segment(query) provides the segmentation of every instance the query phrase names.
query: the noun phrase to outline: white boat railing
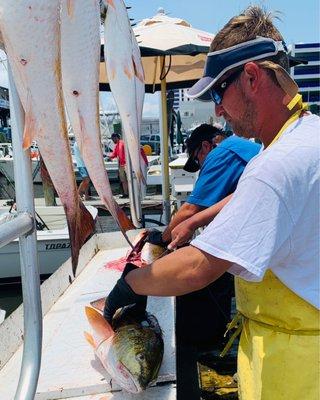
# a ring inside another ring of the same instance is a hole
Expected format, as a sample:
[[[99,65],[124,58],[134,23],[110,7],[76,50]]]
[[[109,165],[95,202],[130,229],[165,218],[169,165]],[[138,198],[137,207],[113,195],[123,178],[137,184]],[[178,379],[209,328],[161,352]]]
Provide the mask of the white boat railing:
[[[42,315],[40,289],[40,280],[37,247],[34,212],[35,214],[30,155],[30,151],[24,151],[22,147],[22,139],[24,127],[24,113],[13,79],[10,66],[8,64],[8,70],[10,94],[10,106],[12,133],[15,185],[17,209],[17,217],[0,225],[0,247],[19,237],[19,242],[24,318],[24,344],[22,361],[18,385],[15,395],[15,400],[34,400],[40,370],[42,338]]]

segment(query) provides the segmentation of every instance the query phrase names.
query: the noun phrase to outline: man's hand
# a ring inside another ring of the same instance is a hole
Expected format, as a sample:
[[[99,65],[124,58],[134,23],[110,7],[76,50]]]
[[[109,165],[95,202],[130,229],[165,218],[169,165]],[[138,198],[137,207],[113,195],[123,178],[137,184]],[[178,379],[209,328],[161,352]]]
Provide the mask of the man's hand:
[[[148,235],[146,241],[152,244],[164,247],[167,247],[168,243],[169,242],[165,242],[162,237],[162,232],[156,229],[152,229],[148,231]]]
[[[106,300],[103,314],[106,320],[111,323],[113,316],[118,309],[128,305],[135,304],[145,310],[147,302],[147,296],[139,295],[134,292],[125,280],[125,276],[131,271],[138,268],[138,267],[131,263],[127,263],[125,268],[120,278],[110,293]]]
[[[173,229],[171,233],[172,240],[168,247],[169,250],[173,250],[177,248],[179,246],[181,246],[189,242],[192,237],[194,233],[195,229],[193,225],[190,221],[189,219],[187,220],[182,222]]]

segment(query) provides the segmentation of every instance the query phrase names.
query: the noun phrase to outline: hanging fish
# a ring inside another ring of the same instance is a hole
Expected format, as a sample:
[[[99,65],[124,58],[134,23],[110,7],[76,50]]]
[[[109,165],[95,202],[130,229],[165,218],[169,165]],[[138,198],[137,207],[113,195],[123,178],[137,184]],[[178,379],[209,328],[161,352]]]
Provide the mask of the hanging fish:
[[[94,221],[78,196],[69,144],[62,92],[61,79],[60,38],[60,0],[52,0],[44,2],[43,0],[0,0],[0,30],[4,39],[5,48],[12,71],[14,79],[25,113],[24,139],[23,144],[24,148],[30,147],[32,140],[36,140],[43,158],[56,190],[60,198],[65,210],[70,235],[73,271],[75,275],[80,247],[94,231]]]
[[[122,0],[104,0],[107,9],[104,26],[104,53],[107,73],[110,86],[120,114],[124,133],[134,172],[139,182],[144,182],[143,170],[142,166],[144,162],[140,152],[140,131],[145,90],[144,79],[144,74],[139,47],[132,29],[125,5]]]
[[[125,231],[135,228],[125,213],[118,205],[113,197],[102,154],[99,112],[99,75],[100,53],[100,6],[98,1],[78,0],[62,1],[61,16],[61,50],[62,82],[64,97],[69,118],[85,164],[88,170],[91,179],[103,203],[108,209],[117,222],[128,241]]]

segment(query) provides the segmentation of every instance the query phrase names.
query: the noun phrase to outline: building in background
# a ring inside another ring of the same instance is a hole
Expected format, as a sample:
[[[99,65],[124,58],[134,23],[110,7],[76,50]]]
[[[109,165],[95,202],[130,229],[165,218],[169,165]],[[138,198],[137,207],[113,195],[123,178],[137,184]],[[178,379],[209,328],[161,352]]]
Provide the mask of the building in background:
[[[194,128],[199,125],[203,123],[207,123],[212,124],[217,122],[224,125],[224,118],[217,118],[214,111],[214,104],[211,102],[203,102],[195,100],[186,100],[181,102],[180,103],[180,108],[179,108],[182,125],[183,130],[187,131]]]
[[[173,107],[175,111],[178,111],[180,106],[180,103],[190,101],[190,99],[186,96],[187,90],[188,89],[173,89],[174,97],[174,102]]]
[[[159,124],[159,118],[155,117],[144,117],[142,118],[141,129],[141,135],[154,135],[159,134],[160,129]]]
[[[308,65],[300,65],[296,66],[291,69],[291,74],[299,86],[299,91],[303,97],[303,101],[308,103],[311,111],[315,113],[319,114],[320,104],[320,43],[297,43],[292,46],[291,54],[299,59],[308,61]]]

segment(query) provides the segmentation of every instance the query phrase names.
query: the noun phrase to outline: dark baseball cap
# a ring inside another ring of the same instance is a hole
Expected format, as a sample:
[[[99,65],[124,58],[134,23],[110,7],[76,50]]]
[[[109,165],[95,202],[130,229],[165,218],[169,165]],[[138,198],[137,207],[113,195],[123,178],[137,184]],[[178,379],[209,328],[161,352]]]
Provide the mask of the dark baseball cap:
[[[220,128],[213,126],[209,124],[202,124],[194,129],[189,138],[187,138],[185,142],[187,150],[189,157],[186,163],[183,168],[186,172],[197,172],[200,168],[199,162],[195,158],[197,149],[199,149],[203,141],[213,142],[212,141],[216,135],[224,135],[224,131]]]

